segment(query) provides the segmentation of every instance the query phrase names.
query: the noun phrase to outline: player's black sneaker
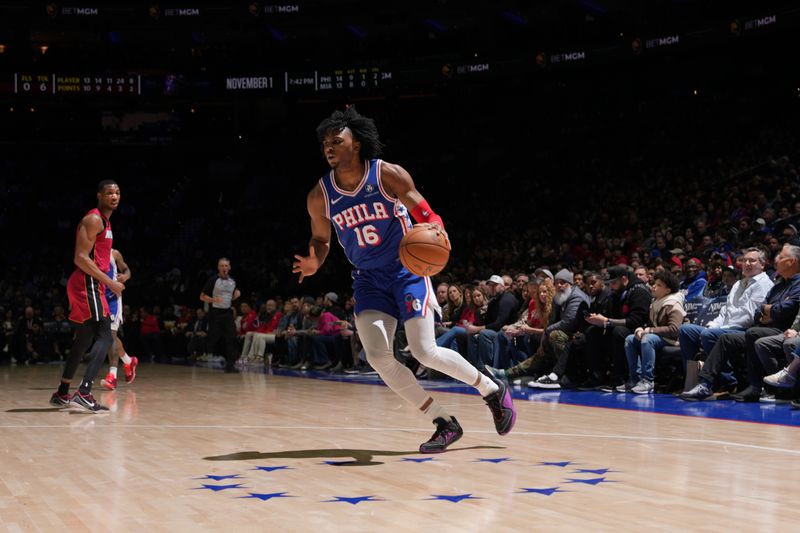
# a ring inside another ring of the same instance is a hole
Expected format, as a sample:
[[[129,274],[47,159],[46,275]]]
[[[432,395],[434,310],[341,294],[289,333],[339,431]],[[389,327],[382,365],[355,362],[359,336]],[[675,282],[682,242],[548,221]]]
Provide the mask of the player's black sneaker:
[[[68,393],[62,394],[56,391],[52,395],[49,403],[54,406],[61,407],[65,407],[69,405],[71,397]]]
[[[485,375],[499,386],[497,391],[483,398],[485,402],[490,409],[493,417],[497,433],[503,435],[509,433],[515,424],[516,414],[510,392],[506,383],[496,378],[490,371],[484,371]]]
[[[94,412],[109,411],[108,407],[102,405],[97,402],[90,393],[84,394],[80,393],[80,391],[76,391],[73,395],[70,401],[70,406],[78,408],[78,409],[90,412]]]
[[[420,445],[419,449],[420,453],[428,454],[441,453],[445,451],[449,445],[457,441],[463,435],[463,431],[455,417],[451,417],[450,422],[440,417],[433,420],[437,427],[436,431],[428,441]]]

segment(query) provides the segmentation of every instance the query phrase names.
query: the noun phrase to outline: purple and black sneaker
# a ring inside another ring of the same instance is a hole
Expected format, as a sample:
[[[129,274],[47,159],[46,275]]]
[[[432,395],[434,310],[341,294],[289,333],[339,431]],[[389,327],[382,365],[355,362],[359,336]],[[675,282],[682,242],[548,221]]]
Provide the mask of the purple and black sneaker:
[[[463,434],[463,430],[457,420],[453,416],[449,421],[440,417],[433,420],[437,427],[431,438],[426,442],[420,445],[419,449],[420,453],[427,454],[441,453],[445,451],[449,445],[460,439]]]
[[[503,435],[509,433],[515,424],[516,414],[511,395],[507,384],[493,376],[490,372],[484,370],[484,374],[498,385],[498,391],[483,398],[492,413],[497,433]]]

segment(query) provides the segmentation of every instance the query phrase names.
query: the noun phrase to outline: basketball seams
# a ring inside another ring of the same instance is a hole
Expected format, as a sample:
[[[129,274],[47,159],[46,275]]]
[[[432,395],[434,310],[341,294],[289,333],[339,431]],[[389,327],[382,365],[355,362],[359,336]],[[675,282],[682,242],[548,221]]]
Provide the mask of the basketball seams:
[[[433,230],[429,228],[418,227],[411,230],[404,237],[399,248],[399,253],[401,261],[408,270],[417,275],[426,276],[438,274],[446,265],[449,259],[450,249],[446,246],[446,242]]]
[[[434,262],[430,260],[430,256],[427,258],[421,257],[413,252],[411,251],[410,247],[407,245],[400,248],[411,257],[423,263],[428,264],[432,266],[445,266],[449,258],[445,258],[443,262]],[[414,243],[415,247],[424,247],[432,249],[443,250],[447,250],[440,246],[432,245],[421,243]]]

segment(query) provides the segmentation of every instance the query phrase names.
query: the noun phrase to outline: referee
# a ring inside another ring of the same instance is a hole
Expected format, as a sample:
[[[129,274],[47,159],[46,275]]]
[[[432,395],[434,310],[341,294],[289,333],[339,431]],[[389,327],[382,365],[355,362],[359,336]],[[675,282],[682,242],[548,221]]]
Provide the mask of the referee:
[[[236,287],[236,281],[229,276],[231,265],[229,260],[223,257],[218,260],[218,274],[210,277],[200,295],[200,300],[211,305],[208,315],[209,331],[207,338],[207,350],[213,354],[220,337],[224,338],[226,363],[225,370],[226,374],[238,372],[234,365],[237,355],[236,333],[233,314],[231,308],[232,301],[239,298],[240,292]]]

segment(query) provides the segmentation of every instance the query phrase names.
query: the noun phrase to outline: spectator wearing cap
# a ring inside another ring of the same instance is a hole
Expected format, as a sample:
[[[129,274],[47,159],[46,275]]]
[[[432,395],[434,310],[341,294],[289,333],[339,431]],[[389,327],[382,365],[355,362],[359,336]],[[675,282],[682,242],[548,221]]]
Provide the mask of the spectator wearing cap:
[[[665,265],[665,269],[669,270],[674,275],[677,277],[682,277],[683,269],[683,263],[679,256],[672,256]]]
[[[705,272],[703,268],[703,263],[697,258],[691,258],[686,261],[684,267],[685,276],[680,283],[680,291],[684,296],[686,301],[692,301],[701,297],[708,283]]]
[[[545,278],[549,278],[554,283],[554,276],[550,270],[543,267],[541,267],[536,269],[534,273],[534,277],[538,278],[540,280]]]
[[[586,352],[589,369],[589,378],[579,386],[579,390],[595,390],[614,391],[616,387],[626,381],[627,360],[624,347],[626,337],[645,324],[648,316],[651,299],[651,293],[647,284],[637,277],[625,266],[617,265],[608,268],[609,280],[609,287],[612,293],[608,313],[592,313],[587,316],[587,322],[591,325],[586,332]],[[609,373],[608,359],[612,363]]]
[[[749,385],[743,390],[733,395],[734,400],[746,402],[757,402],[761,396],[765,371],[770,375],[778,369],[765,368],[757,352],[757,346],[761,353],[783,351],[784,332],[791,328],[800,308],[800,247],[785,245],[774,262],[780,279],[769,291],[764,301],[757,306],[754,313],[754,325],[743,332],[731,332],[721,335],[709,354],[699,375],[699,384],[691,390],[681,395],[681,398],[692,401],[707,399],[713,394],[712,390],[727,361],[745,363]]]
[[[338,305],[339,297],[336,292],[329,292],[324,295],[323,300],[323,307],[324,311],[328,312],[335,316],[339,320],[344,320],[346,316],[344,309]]]
[[[800,244],[800,238],[798,238],[798,232],[797,227],[793,224],[787,224],[782,231],[783,242],[789,244],[796,245]]]
[[[669,250],[669,253],[671,257],[675,257],[680,258],[682,262],[685,257],[685,253],[683,249],[681,248],[674,248]]]
[[[551,372],[529,382],[528,386],[536,388],[557,389],[568,386],[569,382],[566,374],[574,368],[575,357],[570,357],[577,334],[582,333],[585,329],[590,300],[586,294],[574,285],[573,273],[566,269],[562,269],[555,276],[555,293],[550,324],[546,327],[543,336],[542,348],[546,356],[554,362]]]
[[[521,303],[517,299],[513,292],[507,289],[511,287],[512,281],[510,276],[502,276],[494,274],[486,281],[492,298],[488,305],[483,325],[467,325],[465,328],[469,336],[466,359],[480,370],[486,365],[491,365],[494,360],[494,354],[495,338],[504,326],[512,323],[516,318],[517,311]]]
[[[717,316],[705,325],[683,324],[679,330],[679,342],[685,369],[687,360],[696,360],[701,349],[706,354],[710,354],[721,336],[726,333],[735,332],[743,332],[754,324],[755,309],[764,301],[773,283],[764,271],[765,253],[757,248],[746,248],[742,254],[742,279],[735,282]],[[726,362],[720,372],[720,386],[732,390],[737,384],[730,362]]]
[[[629,372],[629,380],[617,388],[617,392],[631,392],[637,394],[651,394],[654,389],[654,372],[657,353],[666,345],[674,346],[678,345],[678,331],[686,314],[683,305],[683,299],[679,293],[679,283],[671,273],[661,271],[655,274],[653,293],[655,298],[649,308],[648,326],[636,328],[633,334],[626,336],[625,349]]]

